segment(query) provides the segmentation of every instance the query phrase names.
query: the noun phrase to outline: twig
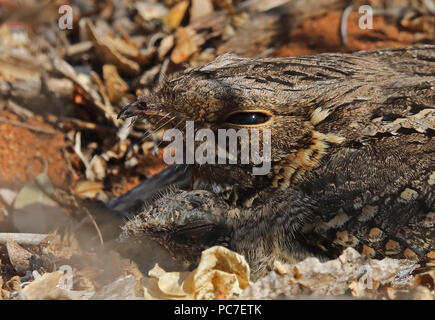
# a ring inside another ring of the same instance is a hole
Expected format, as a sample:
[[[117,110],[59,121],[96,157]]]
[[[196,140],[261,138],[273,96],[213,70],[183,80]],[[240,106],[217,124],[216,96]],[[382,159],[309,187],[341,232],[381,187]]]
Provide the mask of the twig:
[[[66,50],[66,55],[69,57],[76,55],[80,55],[85,53],[91,50],[93,46],[92,42],[90,41],[84,41],[71,45],[69,45]]]
[[[72,200],[77,209],[78,209],[85,212],[88,217],[96,230],[97,233],[100,241],[101,246],[104,246],[104,242],[102,234],[94,218],[86,207],[80,207],[75,197],[73,197]],[[84,222],[84,218],[79,224],[80,225]]]
[[[21,245],[36,245],[40,244],[41,241],[48,236],[48,234],[44,234],[24,233],[0,233],[0,244],[6,244],[8,240],[8,239],[12,239]]]
[[[70,183],[71,184],[74,174],[74,172],[70,159],[69,159],[67,151],[65,147],[64,146],[61,148],[63,155],[63,156],[67,164],[68,173],[69,179],[68,179]]]
[[[350,6],[346,7],[342,14],[340,26],[340,33],[342,42],[345,47],[349,46],[348,45],[348,41],[347,26],[349,18],[349,16],[353,9],[353,5],[348,5]]]
[[[104,242],[103,239],[102,234],[99,227],[98,226],[94,218],[90,213],[88,209],[85,207],[82,208],[89,217],[97,232],[100,242],[101,246],[104,246]]]
[[[7,103],[7,108],[17,115],[21,117],[26,119],[31,118],[34,114],[34,113],[27,109],[19,105],[12,100],[8,100]]]
[[[89,122],[75,118],[67,117],[60,117],[60,120],[67,122],[69,122],[78,127],[81,129],[93,130],[96,131],[108,133],[109,132],[115,132],[116,128],[99,125],[91,122]]]
[[[56,135],[57,133],[56,131],[52,130],[45,129],[40,127],[33,126],[25,123],[23,123],[5,118],[4,117],[0,117],[0,122],[11,124],[11,125],[24,128],[40,133],[48,134],[52,135]]]

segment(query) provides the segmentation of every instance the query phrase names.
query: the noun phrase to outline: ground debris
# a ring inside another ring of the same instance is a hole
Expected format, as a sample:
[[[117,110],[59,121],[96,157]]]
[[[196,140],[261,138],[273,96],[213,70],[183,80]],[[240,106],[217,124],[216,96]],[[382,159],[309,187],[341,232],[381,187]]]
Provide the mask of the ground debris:
[[[330,297],[349,299],[353,298],[376,299],[418,299],[422,297],[435,299],[435,293],[432,288],[433,280],[433,271],[415,276],[412,273],[419,267],[414,261],[386,258],[382,260],[370,259],[361,255],[355,249],[347,248],[338,259],[322,262],[315,258],[308,258],[298,263],[291,265],[275,263],[275,270],[246,289],[241,295],[240,299],[287,299]]]

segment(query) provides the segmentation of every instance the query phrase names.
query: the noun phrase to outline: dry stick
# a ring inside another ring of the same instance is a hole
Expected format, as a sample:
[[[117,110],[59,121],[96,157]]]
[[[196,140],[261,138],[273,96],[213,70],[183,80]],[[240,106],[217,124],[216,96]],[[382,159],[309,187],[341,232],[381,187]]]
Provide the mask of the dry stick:
[[[104,242],[103,239],[102,234],[99,227],[98,226],[94,218],[90,213],[88,209],[85,207],[83,207],[83,209],[90,219],[96,230],[100,241],[101,246],[104,246]]]
[[[69,45],[66,50],[66,55],[69,57],[86,53],[86,52],[91,50],[93,46],[92,42],[90,41],[84,41],[71,45]]]
[[[55,135],[57,134],[57,132],[53,130],[50,130],[34,126],[23,123],[5,118],[4,117],[0,117],[0,122],[11,124],[11,125],[24,128],[37,132],[46,134]]]
[[[75,206],[80,210],[84,211],[91,221],[91,222],[96,230],[97,233],[100,241],[101,246],[104,246],[104,242],[102,234],[99,227],[94,218],[86,207],[80,207],[75,197],[73,197],[72,200],[73,201]],[[71,189],[70,192],[72,193]],[[83,223],[83,220],[82,221]]]
[[[34,114],[33,112],[23,107],[12,100],[9,99],[7,102],[7,109],[8,109],[14,113],[22,118],[26,119],[31,118]]]
[[[97,131],[102,132],[112,132],[116,131],[116,128],[103,126],[90,122],[89,122],[75,118],[67,117],[60,117],[60,120],[67,122],[71,122],[74,126],[75,125],[81,129],[84,129]]]
[[[44,234],[24,233],[0,233],[0,244],[6,244],[9,238],[17,242],[18,244],[23,245],[39,245],[42,240],[48,236],[48,234]]]
[[[353,5],[350,5],[343,11],[340,24],[340,33],[342,42],[345,47],[349,46],[348,45],[347,22],[348,23],[349,16],[353,9]]]

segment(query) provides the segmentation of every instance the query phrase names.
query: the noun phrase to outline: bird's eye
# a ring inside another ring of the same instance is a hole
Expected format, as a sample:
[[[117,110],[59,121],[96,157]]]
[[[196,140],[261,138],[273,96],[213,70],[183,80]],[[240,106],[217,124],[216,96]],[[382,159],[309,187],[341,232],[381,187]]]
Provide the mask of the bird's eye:
[[[269,114],[262,112],[237,112],[239,113],[234,113],[229,116],[226,120],[227,123],[238,125],[256,125],[264,123],[268,121],[271,117]]]

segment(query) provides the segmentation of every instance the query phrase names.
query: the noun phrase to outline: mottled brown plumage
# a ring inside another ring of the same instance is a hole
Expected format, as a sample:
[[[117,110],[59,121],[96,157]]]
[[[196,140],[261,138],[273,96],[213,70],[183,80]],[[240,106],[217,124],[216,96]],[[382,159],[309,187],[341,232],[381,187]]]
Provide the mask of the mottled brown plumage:
[[[123,239],[145,236],[156,240],[179,258],[194,263],[202,249],[215,244],[224,245],[244,255],[250,264],[256,277],[264,274],[276,259],[292,262],[314,255],[325,258],[335,257],[346,247],[351,246],[372,257],[426,258],[435,252],[435,140],[435,46],[421,46],[360,52],[353,54],[323,54],[311,56],[270,59],[247,59],[225,54],[206,66],[188,70],[172,77],[150,97],[143,97],[123,110],[120,117],[140,116],[155,124],[163,116],[170,120],[166,127],[173,127],[187,120],[194,120],[196,128],[252,127],[228,124],[228,117],[235,112],[263,112],[272,116],[270,120],[255,127],[272,129],[272,172],[265,176],[252,176],[252,165],[204,165],[176,166],[168,169],[162,175],[171,176],[171,171],[180,177],[191,177],[191,182],[185,190],[164,187],[152,201],[148,199],[136,216],[124,226]],[[127,212],[127,206],[115,201],[112,207]],[[160,182],[165,187],[167,178]]]

